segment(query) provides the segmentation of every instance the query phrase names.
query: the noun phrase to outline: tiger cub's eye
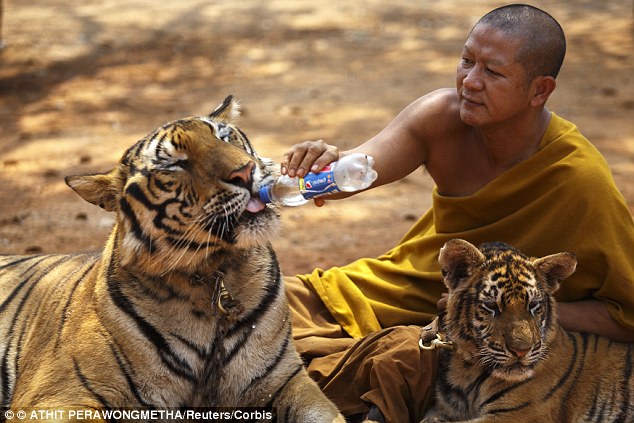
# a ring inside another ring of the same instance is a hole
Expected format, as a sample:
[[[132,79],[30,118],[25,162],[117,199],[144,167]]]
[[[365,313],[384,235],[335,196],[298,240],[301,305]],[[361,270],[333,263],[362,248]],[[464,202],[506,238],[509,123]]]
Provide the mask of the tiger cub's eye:
[[[534,315],[540,310],[541,304],[539,300],[538,299],[535,299],[531,300],[528,306],[528,308],[532,315]]]
[[[496,301],[492,300],[483,300],[481,304],[482,308],[490,312],[495,316],[499,314],[500,312]]]

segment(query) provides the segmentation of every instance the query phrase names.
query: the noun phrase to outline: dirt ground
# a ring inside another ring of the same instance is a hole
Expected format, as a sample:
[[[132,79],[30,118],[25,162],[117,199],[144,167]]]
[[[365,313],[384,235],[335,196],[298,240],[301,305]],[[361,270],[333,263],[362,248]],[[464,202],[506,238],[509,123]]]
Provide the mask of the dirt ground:
[[[0,253],[67,252],[100,249],[114,220],[111,215],[81,200],[64,184],[63,176],[109,170],[128,146],[165,121],[210,112],[229,92],[243,103],[241,126],[263,156],[278,159],[289,146],[300,140],[322,138],[345,149],[373,136],[412,100],[438,87],[454,86],[454,71],[466,34],[478,17],[503,2],[475,0],[414,1],[408,0],[269,0],[157,2],[153,0],[5,0],[3,33],[6,44],[0,56]],[[634,28],[633,3],[627,0],[530,1],[549,10],[562,24],[568,36],[568,55],[549,108],[577,124],[606,157],[627,203],[634,207]],[[421,170],[402,181],[320,209],[310,206],[284,210],[282,232],[274,241],[285,273],[307,272],[318,266],[324,268],[388,251],[430,204],[431,179]]]

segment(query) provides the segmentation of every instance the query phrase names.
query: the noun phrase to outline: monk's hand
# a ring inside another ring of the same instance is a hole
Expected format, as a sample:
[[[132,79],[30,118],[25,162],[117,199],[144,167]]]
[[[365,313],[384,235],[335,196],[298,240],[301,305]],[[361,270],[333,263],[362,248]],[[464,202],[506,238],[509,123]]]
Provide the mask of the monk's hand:
[[[329,164],[339,159],[339,151],[337,147],[328,144],[322,140],[305,141],[291,147],[291,149],[282,156],[281,165],[281,174],[291,177],[303,177],[310,172],[317,173]],[[319,203],[323,204],[323,200]]]

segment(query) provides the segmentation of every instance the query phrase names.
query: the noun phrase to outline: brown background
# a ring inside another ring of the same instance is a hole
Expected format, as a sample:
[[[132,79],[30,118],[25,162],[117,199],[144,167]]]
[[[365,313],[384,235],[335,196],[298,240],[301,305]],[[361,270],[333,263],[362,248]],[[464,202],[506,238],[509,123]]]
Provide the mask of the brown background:
[[[157,1],[153,0],[5,0],[4,37],[7,44],[0,56],[0,253],[67,252],[101,249],[113,220],[111,215],[81,200],[62,182],[65,175],[109,170],[128,146],[165,121],[208,113],[230,92],[243,103],[244,114],[240,124],[262,155],[278,160],[289,146],[301,140],[321,138],[347,149],[380,131],[405,105],[432,89],[454,85],[454,70],[467,32],[480,16],[503,3],[498,1],[324,0]],[[551,109],[576,123],[609,160],[618,185],[630,205],[634,205],[634,31],[633,4],[626,0],[532,1],[548,10],[561,22],[568,36],[568,53],[557,90],[549,102]],[[285,273],[306,272],[315,267],[327,267],[389,250],[429,205],[432,180],[420,170],[404,180],[345,201],[330,202],[321,210],[311,206],[284,210],[282,232],[274,241]]]

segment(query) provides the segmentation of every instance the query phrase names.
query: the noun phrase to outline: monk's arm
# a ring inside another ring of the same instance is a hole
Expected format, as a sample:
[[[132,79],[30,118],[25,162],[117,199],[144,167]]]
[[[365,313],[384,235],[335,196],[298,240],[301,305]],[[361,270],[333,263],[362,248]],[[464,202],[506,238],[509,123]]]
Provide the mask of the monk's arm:
[[[574,302],[563,303],[558,303],[558,311],[559,321],[563,328],[569,331],[585,332],[597,334],[604,336],[616,341],[627,342],[634,342],[634,331],[630,330],[613,319],[606,306],[602,301],[593,299]]]

